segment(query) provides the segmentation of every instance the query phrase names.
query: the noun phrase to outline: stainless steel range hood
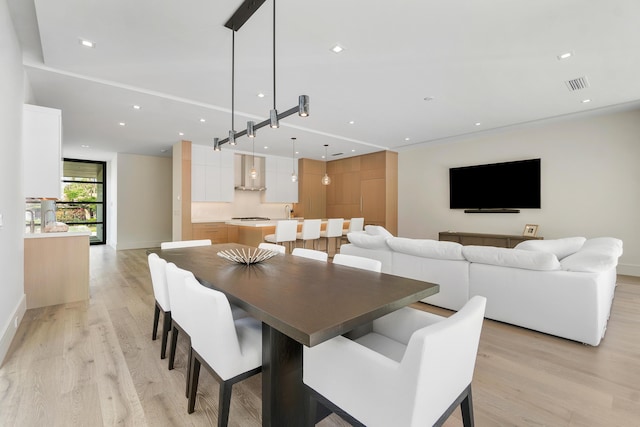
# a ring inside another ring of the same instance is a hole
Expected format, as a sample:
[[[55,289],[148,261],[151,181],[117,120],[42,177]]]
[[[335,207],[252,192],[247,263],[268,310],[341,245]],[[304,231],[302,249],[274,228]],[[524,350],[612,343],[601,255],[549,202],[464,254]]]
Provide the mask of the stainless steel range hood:
[[[235,163],[235,189],[243,191],[262,191],[266,190],[265,183],[265,158],[263,157],[255,156],[255,163],[252,155],[242,155],[236,154]],[[250,177],[250,172],[254,164],[259,176],[255,180]]]

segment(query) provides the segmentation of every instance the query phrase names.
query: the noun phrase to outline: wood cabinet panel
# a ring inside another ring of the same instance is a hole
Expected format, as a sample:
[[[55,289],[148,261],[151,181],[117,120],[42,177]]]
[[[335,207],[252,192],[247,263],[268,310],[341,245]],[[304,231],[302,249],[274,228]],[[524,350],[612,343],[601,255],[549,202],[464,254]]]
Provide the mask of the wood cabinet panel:
[[[479,233],[453,232],[448,231],[439,233],[439,240],[455,242],[465,245],[490,246],[509,248],[514,248],[519,243],[526,240],[540,240],[544,237],[531,237],[516,235],[488,234]]]
[[[193,223],[192,226],[192,239],[196,240],[203,239],[210,239],[213,244],[222,243],[228,243],[228,226],[223,223]]]
[[[321,184],[321,180],[324,174],[324,162],[307,159],[301,159],[299,163],[299,186],[298,203],[294,204],[294,212],[296,217],[304,217],[309,219],[316,218],[325,218],[327,215],[326,203],[327,197],[327,187]]]

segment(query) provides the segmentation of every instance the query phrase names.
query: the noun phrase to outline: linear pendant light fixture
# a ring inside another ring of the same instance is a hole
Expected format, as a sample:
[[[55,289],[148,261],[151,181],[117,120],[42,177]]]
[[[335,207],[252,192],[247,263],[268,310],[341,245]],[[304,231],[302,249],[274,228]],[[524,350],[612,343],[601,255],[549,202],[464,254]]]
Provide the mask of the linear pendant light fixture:
[[[279,121],[296,113],[301,117],[305,117],[309,116],[309,96],[305,95],[298,96],[298,105],[278,114],[276,107],[276,38],[275,32],[276,19],[276,0],[273,0],[273,108],[269,113],[269,118],[259,123],[247,122],[247,129],[237,132],[234,129],[234,78],[235,46],[234,35],[251,17],[260,7],[266,0],[245,0],[224,25],[232,31],[232,126],[228,137],[217,141],[217,146],[214,138],[214,145],[219,149],[223,144],[228,143],[235,146],[237,138],[246,135],[250,137],[254,137],[257,130],[268,125],[273,128],[279,128]]]

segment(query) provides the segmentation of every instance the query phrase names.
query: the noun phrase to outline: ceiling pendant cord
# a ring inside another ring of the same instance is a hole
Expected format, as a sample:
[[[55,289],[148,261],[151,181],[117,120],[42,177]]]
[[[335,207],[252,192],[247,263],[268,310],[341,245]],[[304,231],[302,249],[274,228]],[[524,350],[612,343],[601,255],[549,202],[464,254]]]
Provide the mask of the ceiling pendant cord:
[[[277,105],[276,100],[276,0],[273,0],[273,35],[272,33],[273,41],[273,59],[272,63],[273,69],[273,108],[270,112],[270,128],[279,128],[279,122],[277,110],[276,105]]]
[[[291,180],[294,184],[298,179],[295,168],[295,145],[296,137],[292,137],[292,169]]]
[[[229,132],[229,141],[230,145],[236,145],[235,136],[234,114],[235,108],[235,30],[232,30],[232,65],[231,88],[231,129]]]

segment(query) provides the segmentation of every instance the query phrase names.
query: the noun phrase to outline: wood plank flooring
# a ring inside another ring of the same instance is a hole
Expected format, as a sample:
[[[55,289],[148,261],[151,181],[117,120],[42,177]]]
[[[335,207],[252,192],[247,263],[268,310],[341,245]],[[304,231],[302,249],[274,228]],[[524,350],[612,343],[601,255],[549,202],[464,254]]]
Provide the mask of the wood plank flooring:
[[[160,360],[160,339],[151,341],[152,318],[154,299],[144,250],[115,251],[107,246],[91,247],[91,301],[28,310],[0,371],[0,426],[209,426],[217,422],[217,384],[206,371],[202,371],[196,411],[189,416],[184,394],[187,344],[180,338],[174,371],[167,370],[167,360]],[[640,426],[640,277],[619,276],[612,313],[606,336],[599,347],[592,347],[489,320],[484,322],[473,386],[476,426]],[[229,426],[259,426],[261,414],[261,376],[257,375],[234,386]],[[333,414],[318,425],[325,427],[349,425]],[[449,311],[419,303],[414,307],[449,316]],[[457,410],[445,425],[449,427],[462,426],[460,415]]]

